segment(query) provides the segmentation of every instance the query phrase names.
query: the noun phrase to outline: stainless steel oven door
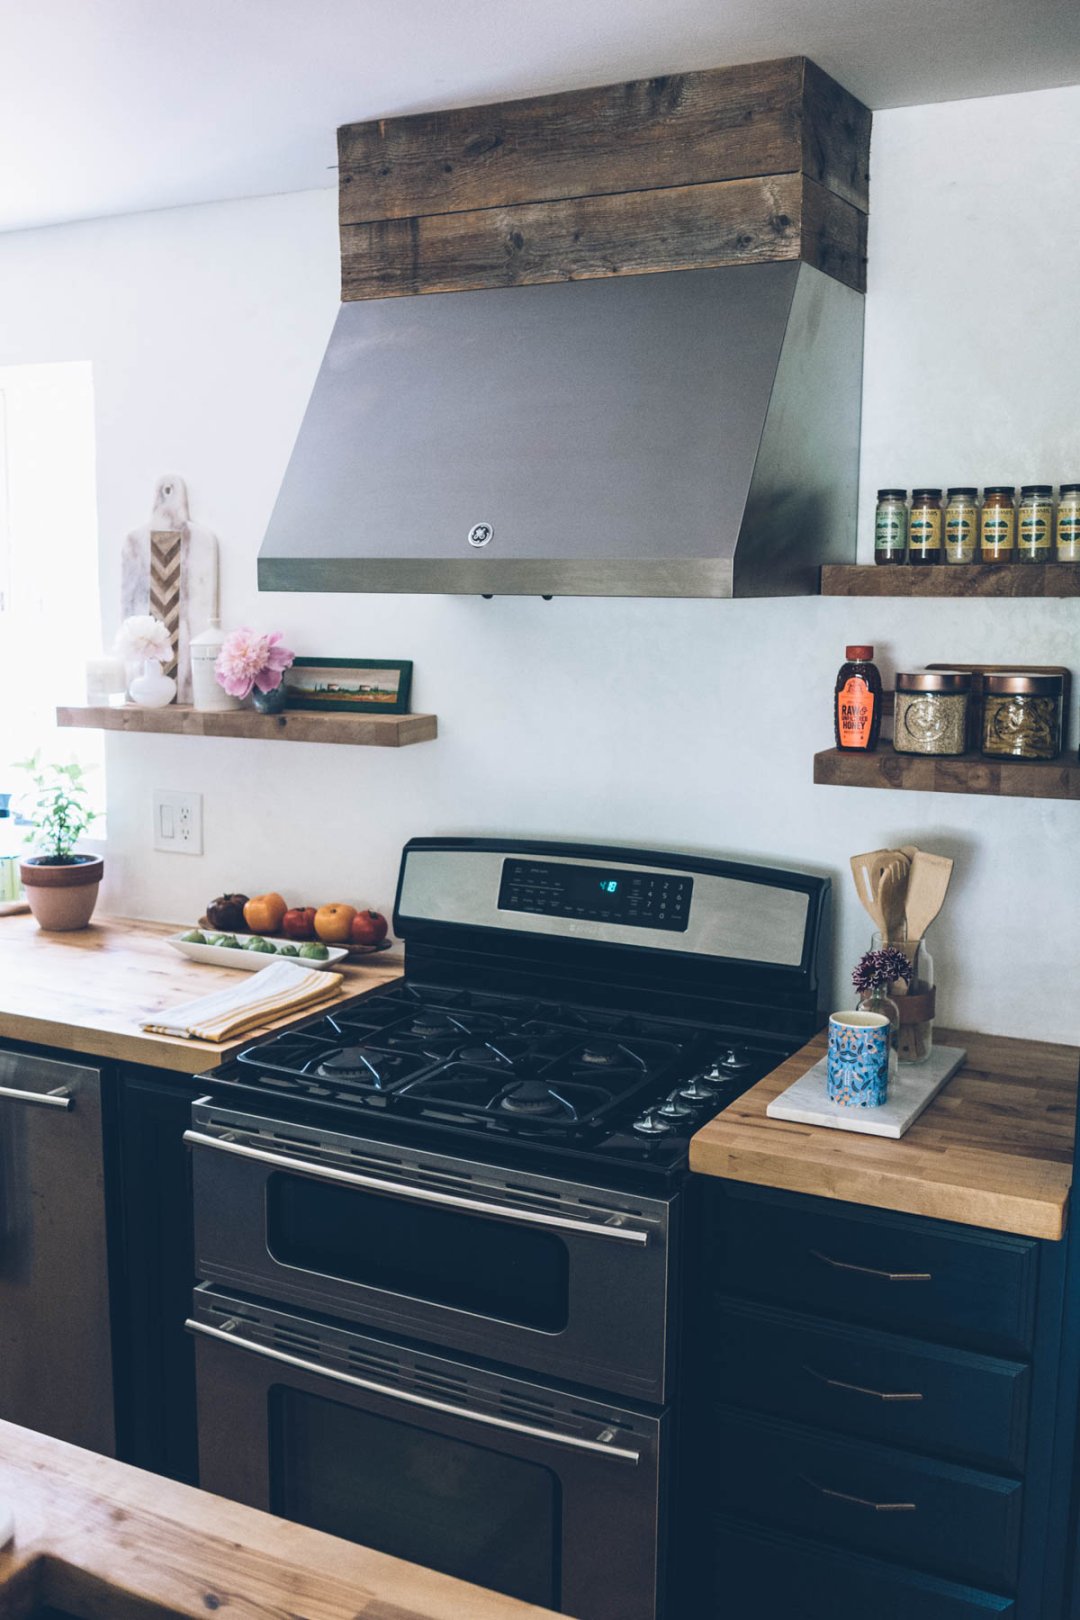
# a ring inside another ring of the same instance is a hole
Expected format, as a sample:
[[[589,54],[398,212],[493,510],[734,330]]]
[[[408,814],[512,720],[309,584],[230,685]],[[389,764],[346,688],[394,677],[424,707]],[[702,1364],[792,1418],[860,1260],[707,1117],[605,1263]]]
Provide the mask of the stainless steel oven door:
[[[667,1414],[634,1412],[394,1344],[202,1285],[196,1289],[190,1327],[196,1335],[200,1476],[202,1488],[446,1573],[585,1620],[658,1620],[658,1556],[667,1464]]]
[[[670,1256],[677,1203],[640,1198],[238,1112],[201,1099],[186,1139],[194,1150],[196,1273],[202,1280],[558,1378],[661,1405],[670,1386]]]

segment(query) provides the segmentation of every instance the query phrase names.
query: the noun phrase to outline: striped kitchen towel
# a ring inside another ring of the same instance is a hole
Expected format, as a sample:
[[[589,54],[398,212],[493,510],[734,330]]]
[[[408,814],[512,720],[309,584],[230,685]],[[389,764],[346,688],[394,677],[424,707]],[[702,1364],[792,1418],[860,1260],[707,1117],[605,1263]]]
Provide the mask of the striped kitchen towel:
[[[246,976],[244,982],[153,1015],[143,1021],[141,1027],[149,1032],[182,1038],[219,1042],[339,995],[344,981],[342,974],[326,970],[306,968],[297,963],[284,960]]]

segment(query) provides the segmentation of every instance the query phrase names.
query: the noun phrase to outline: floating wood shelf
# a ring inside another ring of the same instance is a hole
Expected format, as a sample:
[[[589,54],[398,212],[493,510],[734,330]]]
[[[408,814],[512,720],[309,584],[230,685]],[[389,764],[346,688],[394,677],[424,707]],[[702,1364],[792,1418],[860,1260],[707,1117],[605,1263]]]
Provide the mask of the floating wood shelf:
[[[820,592],[824,596],[906,597],[1031,597],[1060,598],[1080,596],[1080,564],[1048,563],[1034,565],[1002,564],[940,565],[926,567],[859,565],[824,565],[821,570]]]
[[[954,758],[899,754],[884,744],[874,754],[830,749],[814,755],[814,782],[820,784],[883,789],[939,792],[1044,799],[1080,800],[1080,763],[1072,752],[1053,762],[992,761],[975,752]]]
[[[59,707],[56,712],[58,726],[136,733],[157,733],[188,736],[242,738],[386,747],[399,747],[435,739],[437,735],[437,716],[429,714],[326,713],[295,709],[268,716],[252,710],[206,713],[181,704],[152,709],[126,704],[122,706]]]

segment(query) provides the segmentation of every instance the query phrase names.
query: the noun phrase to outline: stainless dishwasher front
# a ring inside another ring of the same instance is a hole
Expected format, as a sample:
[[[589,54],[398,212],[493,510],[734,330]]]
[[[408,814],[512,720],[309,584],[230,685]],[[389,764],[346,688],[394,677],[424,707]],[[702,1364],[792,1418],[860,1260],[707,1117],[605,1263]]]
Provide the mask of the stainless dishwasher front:
[[[0,1049],[0,1418],[108,1455],[116,1454],[109,1297],[100,1070],[84,1063],[61,1061]]]

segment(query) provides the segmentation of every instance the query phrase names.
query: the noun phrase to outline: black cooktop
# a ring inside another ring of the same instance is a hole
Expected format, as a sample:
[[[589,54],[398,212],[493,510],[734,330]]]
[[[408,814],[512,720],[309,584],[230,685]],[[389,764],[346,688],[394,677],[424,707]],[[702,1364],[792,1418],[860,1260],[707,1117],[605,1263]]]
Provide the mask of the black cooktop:
[[[481,1154],[558,1164],[585,1159],[614,1173],[621,1166],[670,1173],[685,1166],[689,1138],[701,1125],[790,1053],[795,1043],[709,1024],[653,1018],[611,1008],[479,992],[408,981],[363,997],[251,1046],[206,1079],[211,1084],[286,1112],[333,1114],[351,1116],[344,1127],[407,1140],[445,1136],[472,1144]]]

